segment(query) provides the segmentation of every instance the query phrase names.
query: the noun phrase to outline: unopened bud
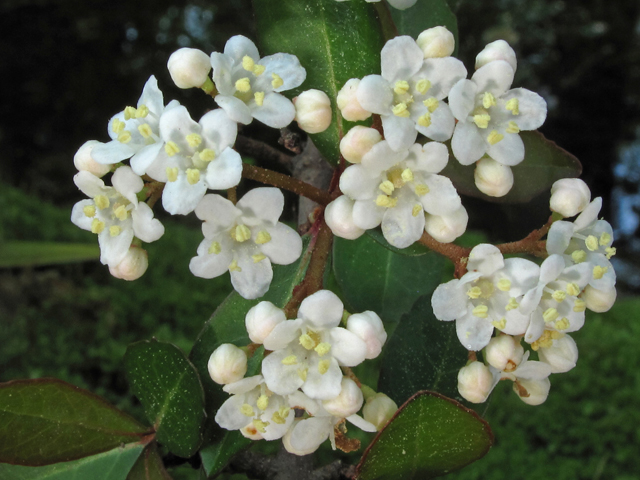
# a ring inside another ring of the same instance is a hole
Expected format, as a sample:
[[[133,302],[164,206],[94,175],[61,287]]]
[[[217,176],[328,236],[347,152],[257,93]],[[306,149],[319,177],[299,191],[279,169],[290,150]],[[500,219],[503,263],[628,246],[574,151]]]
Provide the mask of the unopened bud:
[[[266,338],[279,323],[283,322],[286,318],[284,311],[268,301],[262,301],[249,310],[245,318],[245,323],[248,334],[251,341],[258,344],[262,344]]]
[[[497,337],[493,337],[485,348],[484,355],[485,360],[492,366],[500,371],[511,372],[516,369],[521,362],[524,354],[524,349],[521,344],[519,338],[513,337],[509,335],[501,335]]]
[[[345,195],[342,195],[327,205],[325,212],[325,221],[335,236],[352,240],[360,237],[366,231],[353,223],[353,213],[354,201]]]
[[[556,181],[551,188],[550,210],[559,213],[565,218],[572,217],[583,211],[590,202],[591,198],[591,193],[589,188],[583,180],[576,178],[567,178]]]
[[[453,53],[455,45],[455,40],[453,35],[445,26],[438,26],[427,29],[418,36],[417,41],[418,46],[422,49],[425,58],[438,58],[450,56]]]
[[[282,438],[283,445],[286,451],[295,455],[302,456],[310,454],[314,452],[319,448],[320,444],[328,438],[329,433],[329,429],[323,430],[320,435],[309,435],[309,424],[301,424],[301,422],[308,422],[314,420],[311,418],[304,419],[298,418],[293,423],[287,432]],[[316,433],[318,427],[312,432]]]
[[[208,371],[213,381],[219,384],[224,385],[232,383],[241,380],[244,376],[247,370],[247,357],[244,351],[232,344],[221,344],[211,355],[208,362]]]
[[[587,285],[583,291],[581,297],[584,301],[588,309],[594,312],[599,313],[607,312],[614,305],[617,295],[616,289],[614,285],[610,289],[600,290],[588,285]]]
[[[512,67],[515,73],[517,66],[517,61],[515,52],[509,44],[504,40],[497,40],[486,45],[484,49],[477,55],[475,66],[476,70],[493,61],[500,60],[506,61]]]
[[[463,234],[466,230],[469,217],[465,208],[462,206],[452,214],[445,216],[441,216],[425,214],[425,229],[433,238],[442,243],[450,243]]]
[[[167,66],[172,79],[177,86],[182,89],[193,88],[199,88],[207,82],[208,76],[211,69],[211,63],[210,58],[207,54],[200,50],[191,48],[181,48],[170,55]]]
[[[91,140],[84,143],[78,150],[74,156],[74,164],[78,171],[86,171],[98,177],[102,177],[111,170],[111,166],[99,163],[91,156],[92,149],[97,145],[102,145],[103,143],[95,140]]]
[[[363,393],[354,381],[347,377],[343,377],[341,384],[341,389],[340,393],[336,398],[322,401],[322,404],[326,411],[332,415],[341,418],[345,418],[359,411],[363,403]]]
[[[145,273],[148,267],[148,256],[146,250],[140,247],[135,246],[131,246],[124,258],[120,263],[114,266],[109,266],[109,270],[112,276],[121,279],[129,281],[137,280],[139,278]]]
[[[253,423],[250,423],[250,424],[240,429],[239,430],[242,435],[246,438],[250,439],[251,440],[262,440],[263,438],[262,434],[259,432]]]
[[[532,405],[539,405],[545,402],[548,396],[550,388],[550,382],[548,378],[544,378],[539,380],[528,380],[520,379],[516,382],[514,382],[513,389],[523,402]]]
[[[363,416],[365,420],[373,424],[378,431],[388,423],[398,409],[397,405],[393,400],[383,393],[379,393],[369,398],[368,398],[363,408]]]
[[[365,359],[371,359],[376,358],[381,353],[382,347],[386,341],[387,335],[382,321],[376,313],[372,311],[366,311],[361,313],[351,315],[347,321],[347,329],[356,335],[365,342],[367,349]]]
[[[483,362],[475,361],[460,369],[458,376],[458,390],[461,396],[470,402],[475,403],[481,403],[485,402],[492,390],[494,385],[494,378],[489,368]]]
[[[363,108],[358,101],[356,95],[357,89],[360,83],[360,79],[354,78],[347,81],[337,95],[337,105],[341,112],[343,118],[349,121],[357,121],[364,120],[370,117],[373,114]]]
[[[301,93],[299,96],[293,99],[296,111],[295,119],[302,130],[312,134],[321,132],[327,129],[331,123],[332,117],[332,112],[330,99],[325,92],[316,89],[312,89]]]
[[[491,158],[485,157],[480,160],[476,163],[476,167],[474,173],[475,184],[480,191],[485,194],[492,197],[501,197],[507,194],[512,188],[514,183],[514,179],[512,171],[510,167],[499,163]]]
[[[381,134],[375,129],[362,126],[355,126],[349,130],[340,142],[340,152],[346,160],[352,163],[360,163],[364,155],[369,152],[371,148],[382,140]]]
[[[578,350],[575,341],[569,335],[565,335],[560,338],[554,339],[552,345],[548,347],[543,347],[539,348],[538,353],[540,361],[547,363],[551,368],[551,373],[562,373],[567,372],[575,367],[578,357]]]

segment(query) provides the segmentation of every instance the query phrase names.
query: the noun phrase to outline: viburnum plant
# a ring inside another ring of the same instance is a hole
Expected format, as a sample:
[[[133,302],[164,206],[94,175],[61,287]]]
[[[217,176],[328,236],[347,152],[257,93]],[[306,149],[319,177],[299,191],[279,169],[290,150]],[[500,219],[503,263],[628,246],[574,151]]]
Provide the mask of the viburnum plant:
[[[169,74],[178,87],[200,89],[211,109],[196,122],[177,100],[166,101],[154,75],[144,85],[141,96],[108,121],[109,142],[88,141],[77,152],[75,184],[88,197],[73,207],[71,222],[97,235],[103,262],[116,277],[132,281],[151,270],[144,244],[161,239],[165,229],[153,213],[160,208],[173,215],[193,215],[202,221],[203,238],[188,267],[195,276],[213,278],[229,272],[234,291],[213,314],[187,357],[174,346],[152,340],[130,345],[125,356],[126,374],[152,425],[145,427],[87,392],[57,381],[17,381],[0,387],[6,424],[31,423],[4,436],[0,458],[11,478],[34,469],[77,478],[167,478],[160,453],[185,458],[209,479],[223,472],[249,472],[253,478],[269,478],[277,469],[303,468],[297,459],[321,449],[347,452],[313,474],[318,478],[432,478],[460,468],[487,454],[494,438],[488,425],[473,409],[473,404],[485,402],[501,379],[512,383],[514,392],[528,405],[541,405],[550,393],[550,376],[574,368],[579,349],[570,335],[584,326],[586,310],[606,312],[616,299],[612,226],[599,217],[602,199],[592,199],[576,159],[535,131],[544,123],[548,108],[540,94],[512,85],[517,67],[516,52],[502,39],[481,47],[471,72],[456,57],[456,22],[445,2],[297,0],[253,0],[259,44],[243,36],[230,37],[221,53],[180,48],[168,60]],[[466,208],[477,197],[521,203],[550,191],[549,220],[518,242],[461,246],[469,218]],[[307,134],[305,152],[293,157],[238,132],[253,121],[281,130],[293,123]],[[313,156],[309,170],[325,163],[333,169],[328,183],[311,182],[243,162],[243,155],[296,162]],[[284,189],[314,202],[296,227],[282,223],[285,200]],[[237,187],[246,179],[264,183],[238,198]],[[33,446],[52,428],[46,447]],[[452,262],[452,273],[445,274],[444,261]]]

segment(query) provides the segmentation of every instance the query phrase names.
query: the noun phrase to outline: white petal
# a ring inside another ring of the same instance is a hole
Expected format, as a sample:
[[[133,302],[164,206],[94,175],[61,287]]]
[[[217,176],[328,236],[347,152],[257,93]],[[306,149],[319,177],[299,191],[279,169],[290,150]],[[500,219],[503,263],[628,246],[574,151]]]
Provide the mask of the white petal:
[[[241,408],[245,401],[245,395],[233,395],[221,405],[215,416],[216,423],[221,427],[228,430],[238,430],[250,424],[253,418],[246,416],[241,412]]]
[[[227,114],[233,121],[247,125],[251,123],[253,119],[252,113],[249,107],[241,100],[231,95],[226,95],[220,94],[215,97],[216,102]]]
[[[431,115],[431,123],[429,127],[424,127],[416,123],[415,128],[421,133],[431,139],[440,142],[450,139],[454,131],[455,125],[455,119],[448,104],[441,102],[437,108]],[[420,110],[419,114],[422,115],[424,111]],[[414,118],[414,122],[417,122],[416,118]]]
[[[547,106],[546,102],[539,94],[523,88],[517,88],[509,91],[501,98],[507,101],[513,98],[518,98],[518,103],[519,115],[513,117],[520,130],[536,130],[544,123],[547,113]]]
[[[227,393],[235,395],[246,393],[252,390],[264,382],[264,379],[262,375],[254,375],[256,376],[247,377],[232,383],[224,385],[222,389]]]
[[[259,187],[251,190],[242,197],[235,206],[241,210],[245,221],[249,224],[254,225],[260,224],[266,222],[272,225],[276,225],[284,207],[284,197],[282,193],[278,188],[270,187]]]
[[[241,35],[237,35],[232,37],[225,43],[224,54],[229,56],[237,63],[235,64],[241,63],[244,56],[250,56],[256,63],[260,58],[259,53],[255,43],[246,37]]]
[[[376,426],[369,422],[365,420],[357,414],[354,414],[347,417],[345,419],[357,427],[366,432],[376,432],[377,430]]]
[[[273,90],[277,92],[280,92],[292,89],[301,85],[306,78],[306,70],[300,64],[298,58],[294,55],[283,53],[278,53],[273,55],[267,56],[261,59],[258,63],[265,66],[265,72],[257,80],[264,78],[271,83],[272,73],[275,73],[282,78],[283,84],[279,87]]]
[[[451,147],[454,155],[461,165],[471,165],[483,156],[487,149],[487,143],[478,130],[480,130],[471,122],[461,122],[456,125],[451,142]]]
[[[230,271],[231,282],[235,290],[244,298],[249,300],[258,298],[265,294],[268,290],[273,276],[273,272],[269,258],[256,262],[248,255],[238,255],[237,260],[237,264],[241,271]]]
[[[422,66],[424,56],[422,50],[417,44],[414,39],[408,36],[398,36],[386,42],[385,46],[381,49],[381,73],[383,78],[393,84],[399,80],[407,80],[415,74]]]
[[[408,201],[403,201],[399,200],[396,206],[387,210],[384,214],[381,225],[383,234],[385,238],[389,243],[397,248],[405,248],[411,245],[415,242],[420,239],[424,230],[425,222],[425,218],[423,214],[413,215],[413,210],[414,204]]]
[[[202,278],[206,278],[208,279],[217,277],[225,273],[233,258],[231,250],[224,250],[218,254],[211,254],[199,255],[191,259],[189,266],[189,268],[193,275]],[[211,244],[211,241],[205,239],[201,244],[208,250]]]
[[[310,322],[314,326],[321,329],[326,329],[336,327],[340,322],[342,318],[344,308],[343,304],[336,294],[328,290],[321,290],[303,299],[298,312],[298,317]]]
[[[273,128],[283,128],[290,124],[295,117],[295,108],[293,104],[289,99],[278,93],[272,92],[265,95],[262,106],[257,106],[253,100],[250,102],[251,114],[257,120]]]
[[[540,269],[540,283],[545,284],[555,280],[562,272],[565,268],[565,263],[564,258],[560,255],[555,254],[550,256],[541,264]]]
[[[87,171],[79,171],[73,178],[74,182],[81,192],[87,196],[92,198],[105,193],[106,189],[104,181]]]
[[[192,212],[197,206],[204,196],[207,190],[207,186],[203,179],[192,185],[188,182],[186,174],[181,170],[175,182],[168,182],[163,190],[162,199],[163,208],[172,215],[178,214],[185,215]]]
[[[362,165],[353,165],[346,168],[340,177],[339,183],[341,191],[352,199],[358,200],[373,199],[376,197],[378,187],[381,181],[379,175],[374,176],[374,172],[370,169]],[[379,170],[376,167],[375,171]]]
[[[219,91],[221,95],[228,96],[232,96],[235,92],[235,86],[232,80],[233,60],[231,57],[218,52],[213,52],[211,55],[211,64],[213,69],[212,78],[218,91]]]
[[[95,206],[94,201],[89,199],[85,199],[80,201],[75,204],[72,210],[71,216],[71,220],[75,225],[84,230],[91,231],[91,226],[93,219],[92,217],[87,217],[84,212],[84,208],[88,206],[93,207]]]
[[[303,323],[302,319],[297,319],[295,320],[287,320],[276,325],[268,336],[265,338],[263,342],[265,349],[274,351],[283,349],[300,336],[300,329]]]
[[[443,144],[438,142],[429,142],[422,146],[419,144],[414,144],[410,149],[412,154],[411,159],[414,162],[411,168],[421,172],[432,173],[438,173],[445,168],[448,162],[449,154],[447,147]]]
[[[527,343],[532,343],[537,340],[541,337],[544,331],[545,327],[545,323],[539,308],[532,313],[531,317],[531,321],[527,330],[525,334],[524,338]]]
[[[547,364],[543,362],[537,361],[527,361],[522,364],[513,372],[516,377],[519,378],[534,380],[540,380],[548,377],[551,373],[551,367]]]
[[[293,453],[300,455],[305,455],[314,452],[328,437],[333,430],[333,425],[329,417],[313,417],[298,421],[294,426],[288,439],[290,446],[294,449]],[[285,442],[285,448],[288,442]]]
[[[513,81],[514,75],[514,70],[505,60],[495,60],[483,66],[474,73],[471,79],[477,86],[478,93],[490,92],[496,97],[502,96],[510,87]]]
[[[153,210],[145,203],[141,202],[131,214],[132,217],[133,229],[135,236],[144,242],[148,243],[158,240],[163,235],[165,230],[164,227],[159,220],[154,218]]]
[[[231,119],[223,109],[216,109],[207,113],[200,119],[199,123],[202,128],[202,135],[205,137],[208,144],[213,143],[217,154],[227,147],[233,146],[235,142],[237,134],[237,123]]]
[[[449,93],[449,106],[454,116],[461,121],[466,121],[468,116],[470,115],[475,106],[475,97],[478,91],[477,85],[473,81],[463,79],[454,84]]]
[[[466,349],[472,351],[479,351],[489,343],[494,327],[488,319],[479,318],[470,313],[456,319],[456,329],[459,340]]]
[[[370,177],[374,177],[396,165],[407,157],[408,151],[405,150],[397,152],[392,149],[387,141],[381,141],[376,144],[362,157],[361,166],[366,169]]]
[[[448,56],[441,58],[431,58],[425,59],[422,67],[414,78],[427,78],[431,83],[431,88],[425,93],[429,97],[434,97],[440,100],[444,99],[449,93],[453,86],[458,82],[465,79],[467,75],[467,71],[462,62],[456,58]]]
[[[215,159],[211,161],[207,167],[205,179],[209,188],[218,190],[231,188],[237,186],[240,182],[242,174],[242,160],[240,155],[234,150],[230,148],[226,148]]]
[[[424,180],[430,191],[420,198],[424,208],[429,214],[436,215],[449,215],[455,212],[461,205],[461,199],[452,183],[450,179],[446,177],[438,175],[430,175]]]
[[[146,105],[151,112],[159,116],[164,109],[163,95],[158,86],[156,77],[152,75],[147,81],[144,86],[141,96],[136,106]]]
[[[378,207],[374,200],[370,199],[368,200],[356,200],[353,207],[353,220],[355,225],[360,228],[365,230],[375,228],[381,223],[385,211],[384,207]]]
[[[508,292],[510,296],[517,297],[537,286],[540,273],[540,267],[533,262],[522,258],[509,258],[504,261],[504,269],[496,275],[503,276],[510,280],[511,286]]]
[[[100,261],[104,264],[113,267],[117,265],[123,260],[127,253],[133,239],[133,230],[129,228],[124,228],[120,233],[120,234],[114,237],[110,235],[109,229],[103,230],[98,236],[99,243],[101,251],[101,256]]]
[[[563,254],[569,246],[574,229],[574,223],[563,221],[557,221],[552,224],[547,236],[547,242],[546,244],[547,252],[551,254]]]
[[[262,364],[262,373],[265,379],[265,383],[270,390],[280,395],[287,395],[292,393],[302,386],[304,382],[298,374],[298,368],[302,368],[300,364],[296,365],[283,365],[282,361],[292,353],[289,349],[275,351],[263,359]]]
[[[588,205],[582,213],[578,216],[574,222],[574,231],[579,231],[585,228],[598,219],[597,217],[602,207],[602,197],[597,197]]]
[[[317,355],[313,355],[310,362],[306,380],[302,387],[302,391],[311,398],[321,400],[327,400],[335,398],[340,394],[341,388],[341,384],[343,375],[336,359],[327,355],[326,359],[330,361],[330,365],[324,374],[319,373],[319,363],[322,359]]]
[[[434,292],[431,301],[432,307],[434,314],[439,320],[448,321],[454,320],[461,317],[466,314],[468,307],[468,298],[459,284],[461,280],[455,279],[446,283],[439,285]]]
[[[122,143],[116,140],[111,141],[103,144],[97,145],[91,150],[91,157],[97,162],[103,164],[114,164],[129,158],[136,152],[130,145]]]
[[[207,194],[199,203],[195,210],[196,216],[200,219],[224,229],[230,227],[242,213],[232,202],[221,196],[216,194]]]
[[[113,187],[126,198],[133,203],[137,205],[137,199],[136,194],[141,191],[144,186],[143,180],[137,175],[133,171],[130,166],[122,166],[115,171],[111,179]]]
[[[155,161],[162,150],[163,144],[162,142],[158,142],[143,148],[134,155],[130,160],[131,169],[138,175],[143,175],[147,173],[147,170],[151,164]]]
[[[192,120],[186,108],[181,105],[165,112],[160,118],[159,127],[161,137],[166,141],[173,141],[183,149],[189,148],[185,138],[188,134],[201,132],[201,128],[199,124]]]
[[[270,241],[260,246],[262,253],[268,256],[272,263],[279,265],[289,265],[298,259],[302,252],[302,240],[300,236],[296,231],[282,223],[278,222],[275,226],[266,228],[271,237]]]
[[[527,315],[532,314],[539,304],[542,297],[543,292],[544,284],[540,284],[535,288],[533,288],[526,293],[520,303],[519,310],[523,315]]]
[[[409,117],[401,117],[391,114],[393,115],[382,116],[382,122],[385,138],[392,150],[397,151],[409,148],[416,140],[417,136],[417,132],[414,121]]]
[[[363,234],[365,230],[355,225],[353,217],[354,201],[346,195],[342,195],[328,204],[324,212],[325,220],[334,235],[343,238],[352,240],[358,238]]]
[[[368,75],[361,80],[356,93],[358,102],[363,109],[381,115],[387,115],[391,114],[391,108],[393,101],[393,92],[387,81],[383,79],[380,75]]]
[[[337,359],[340,365],[350,367],[359,365],[365,360],[367,352],[367,347],[365,342],[355,334],[344,328],[340,327],[335,327],[330,330],[331,348],[330,354]]]
[[[504,267],[504,259],[502,254],[496,246],[489,244],[479,244],[471,250],[467,266],[469,272],[476,271],[480,272],[485,276],[489,276],[498,270]]]
[[[503,165],[514,166],[522,162],[525,156],[525,150],[523,141],[517,133],[511,133],[505,132],[503,139],[496,143],[487,147],[487,154],[492,158]]]

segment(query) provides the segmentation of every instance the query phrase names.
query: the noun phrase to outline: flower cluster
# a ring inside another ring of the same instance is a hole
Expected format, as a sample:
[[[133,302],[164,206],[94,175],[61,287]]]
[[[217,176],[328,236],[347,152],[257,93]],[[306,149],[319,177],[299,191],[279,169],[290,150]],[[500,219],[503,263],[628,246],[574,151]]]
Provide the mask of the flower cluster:
[[[245,378],[247,361],[243,351],[229,344],[223,344],[214,351],[209,362],[209,371],[213,380],[224,385],[223,390],[232,395],[217,412],[215,420],[222,428],[239,431],[248,438],[271,440],[282,438],[285,448],[291,453],[305,455],[314,451],[328,438],[336,449],[336,436],[343,436],[346,430],[342,424],[346,420],[365,431],[373,432],[385,424],[398,407],[386,396],[369,392],[363,418],[356,413],[363,407],[364,394],[357,382],[342,373],[342,367],[352,367],[379,355],[387,337],[381,319],[373,312],[369,311],[348,316],[344,327],[339,326],[344,316],[343,304],[335,294],[327,290],[321,290],[302,300],[296,319],[287,320],[284,311],[267,301],[260,302],[248,312],[245,321],[249,337],[256,344],[263,344],[268,353],[262,362],[261,374]]]

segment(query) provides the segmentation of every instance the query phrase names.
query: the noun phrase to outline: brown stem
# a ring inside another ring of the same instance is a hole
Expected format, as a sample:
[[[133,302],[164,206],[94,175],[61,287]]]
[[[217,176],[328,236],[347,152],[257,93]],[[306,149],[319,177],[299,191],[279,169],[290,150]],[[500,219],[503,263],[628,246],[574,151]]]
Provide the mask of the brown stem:
[[[449,243],[440,243],[425,231],[419,241],[421,244],[438,253],[450,259],[455,262],[462,258],[467,257],[472,249],[463,247]]]
[[[386,2],[380,2],[375,4],[375,8],[377,13],[385,40],[391,39],[397,36],[398,34],[397,28],[392,18],[391,13],[389,7]]]
[[[237,202],[237,187],[233,187],[227,190],[227,196],[228,200],[232,202],[235,205]]]
[[[281,164],[288,167],[291,163],[292,157],[269,145],[260,141],[240,135],[238,135],[235,144],[235,149],[239,152],[246,155],[272,162]]]
[[[154,182],[149,185],[149,188],[146,195],[148,196],[147,205],[152,209],[157,201],[159,200],[162,195],[165,185],[166,184],[158,182]]]
[[[310,199],[322,205],[326,205],[332,201],[332,197],[329,193],[315,187],[307,183],[289,176],[274,171],[251,165],[243,164],[243,177],[254,180],[290,191]]]

